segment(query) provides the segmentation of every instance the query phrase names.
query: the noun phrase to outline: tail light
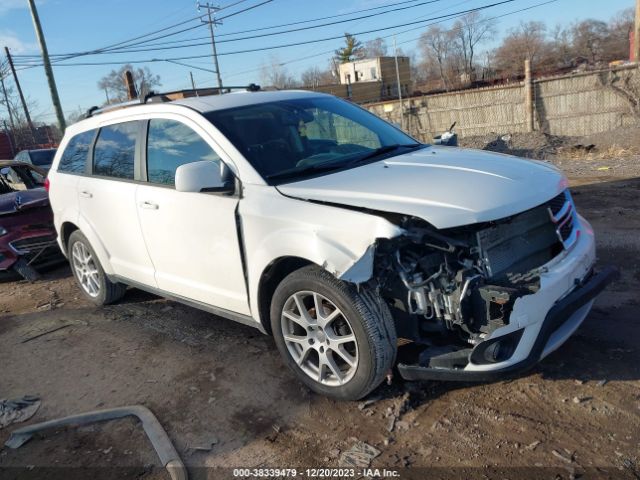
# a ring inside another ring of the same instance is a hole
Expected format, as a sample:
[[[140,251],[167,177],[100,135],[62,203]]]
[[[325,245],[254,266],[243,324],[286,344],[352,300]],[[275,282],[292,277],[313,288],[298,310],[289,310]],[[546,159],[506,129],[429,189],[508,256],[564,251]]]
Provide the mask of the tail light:
[[[44,187],[47,192],[49,192],[50,186],[50,182],[48,176],[46,179],[45,177]]]

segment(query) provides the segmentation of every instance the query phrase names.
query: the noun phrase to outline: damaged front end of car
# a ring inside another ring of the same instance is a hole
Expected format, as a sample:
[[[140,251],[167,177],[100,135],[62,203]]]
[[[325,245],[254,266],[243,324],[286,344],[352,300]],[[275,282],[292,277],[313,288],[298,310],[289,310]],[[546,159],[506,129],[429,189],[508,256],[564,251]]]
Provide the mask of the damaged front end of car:
[[[569,191],[565,190],[548,202],[508,218],[461,227],[438,230],[422,219],[399,215],[391,220],[402,228],[405,233],[397,237],[377,240],[374,258],[374,275],[369,282],[387,302],[395,320],[397,332],[403,346],[399,353],[401,375],[408,379],[490,380],[514,369],[510,362],[526,329],[512,325],[512,314],[519,299],[536,295],[541,289],[541,279],[547,272],[547,265],[569,254],[581,237],[581,225]],[[517,371],[536,363],[541,357],[550,337],[568,317],[591,300],[614,277],[612,272],[599,280],[596,290],[588,296],[580,287],[591,278],[594,259],[592,243],[584,254],[580,253],[580,264],[569,274],[575,291],[583,291],[572,312],[563,312],[563,318],[545,319],[546,328],[539,327],[538,345],[527,353],[526,362],[519,362]],[[539,308],[547,311],[553,306],[540,303]]]

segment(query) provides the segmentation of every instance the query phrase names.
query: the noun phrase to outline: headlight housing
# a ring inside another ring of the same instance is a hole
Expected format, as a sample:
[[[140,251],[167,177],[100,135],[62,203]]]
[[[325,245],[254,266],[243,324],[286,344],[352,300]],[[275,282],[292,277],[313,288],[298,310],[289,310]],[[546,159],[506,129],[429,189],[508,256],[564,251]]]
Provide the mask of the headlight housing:
[[[0,226],[0,237],[8,233],[8,232],[4,227]]]

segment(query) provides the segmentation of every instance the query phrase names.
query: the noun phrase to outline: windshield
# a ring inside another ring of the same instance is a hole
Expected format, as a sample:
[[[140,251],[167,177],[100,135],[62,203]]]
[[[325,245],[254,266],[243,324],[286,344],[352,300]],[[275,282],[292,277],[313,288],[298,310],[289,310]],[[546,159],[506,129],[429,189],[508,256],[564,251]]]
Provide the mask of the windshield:
[[[275,184],[361,164],[367,161],[375,161],[396,151],[420,146],[415,140],[376,116],[348,102],[332,97],[314,97],[310,98],[265,103],[210,112],[205,115],[234,145],[269,183]]]
[[[6,167],[0,167],[0,194],[10,193],[18,191],[22,191],[30,189],[44,186],[45,178],[37,172],[26,166],[8,166]]]
[[[49,149],[45,150],[33,150],[29,152],[30,157],[33,164],[37,166],[49,166],[52,164],[54,155],[55,155],[56,151],[55,149]]]

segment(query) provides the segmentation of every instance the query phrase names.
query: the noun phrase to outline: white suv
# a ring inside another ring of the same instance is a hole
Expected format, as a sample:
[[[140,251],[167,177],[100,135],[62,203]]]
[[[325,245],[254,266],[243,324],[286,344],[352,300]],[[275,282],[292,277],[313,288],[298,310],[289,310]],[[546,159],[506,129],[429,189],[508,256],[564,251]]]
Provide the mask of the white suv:
[[[272,335],[287,364],[312,390],[341,399],[359,399],[378,386],[395,367],[405,379],[490,380],[530,367],[564,342],[586,317],[594,298],[616,274],[611,268],[594,275],[595,250],[592,228],[575,212],[565,177],[551,165],[485,152],[424,145],[364,109],[334,97],[308,92],[244,92],[171,101],[157,97],[138,104],[96,114],[68,128],[47,179],[60,247],[66,252],[83,294],[100,306],[122,298],[128,284],[255,327]]]

